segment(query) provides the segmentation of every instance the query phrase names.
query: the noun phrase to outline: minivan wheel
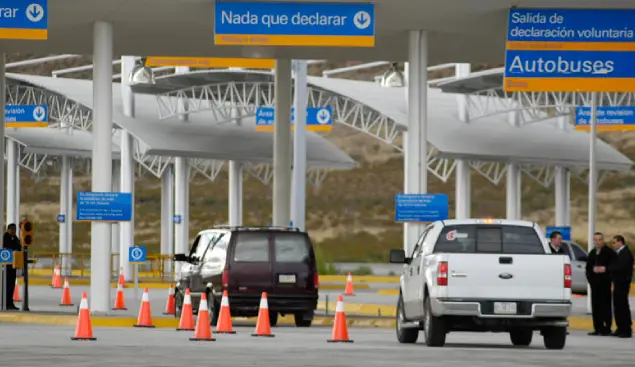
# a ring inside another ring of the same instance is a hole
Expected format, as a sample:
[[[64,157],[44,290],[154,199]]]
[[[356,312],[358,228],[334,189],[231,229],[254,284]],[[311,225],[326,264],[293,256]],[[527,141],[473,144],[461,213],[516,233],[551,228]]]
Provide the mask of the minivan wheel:
[[[274,327],[277,325],[278,321],[278,314],[277,312],[273,312],[270,310],[269,312],[270,326]]]
[[[294,313],[294,318],[296,327],[310,327],[312,324],[313,318],[313,314],[311,313],[296,313],[295,315]]]
[[[398,300],[396,316],[396,333],[399,343],[416,343],[419,335],[419,328],[404,328],[403,326],[405,319],[403,300],[402,296],[400,295]]]
[[[220,307],[212,295],[208,293],[207,295],[208,305],[208,309],[210,317],[210,325],[212,326],[216,326],[218,321],[220,309]]]
[[[175,311],[174,315],[176,319],[177,317],[179,320],[181,316],[184,299],[184,297],[183,292],[182,292],[177,289],[174,296],[175,300]]]

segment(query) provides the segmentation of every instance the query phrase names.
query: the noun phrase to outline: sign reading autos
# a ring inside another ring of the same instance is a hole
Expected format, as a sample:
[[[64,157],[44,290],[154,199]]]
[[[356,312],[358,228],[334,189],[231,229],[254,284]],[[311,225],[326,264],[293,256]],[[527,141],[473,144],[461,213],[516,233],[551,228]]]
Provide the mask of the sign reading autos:
[[[547,9],[512,9],[509,14],[509,22],[506,47],[505,84],[505,91],[578,91],[599,92],[608,91],[624,92],[635,90],[635,45],[635,10]]]

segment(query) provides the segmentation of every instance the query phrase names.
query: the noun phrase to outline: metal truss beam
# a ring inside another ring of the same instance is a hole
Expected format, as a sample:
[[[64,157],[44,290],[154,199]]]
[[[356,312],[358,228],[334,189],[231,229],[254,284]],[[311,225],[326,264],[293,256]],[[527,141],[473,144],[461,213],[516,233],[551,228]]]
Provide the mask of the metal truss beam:
[[[542,186],[546,188],[550,187],[554,179],[555,175],[555,166],[544,166],[529,164],[525,164],[520,166],[520,170],[536,182]]]
[[[222,169],[224,165],[224,161],[204,159],[189,159],[189,165],[193,168],[190,172],[190,182],[198,173],[211,181],[215,181]]]
[[[497,186],[505,176],[506,171],[507,167],[506,164],[499,162],[487,162],[473,161],[475,162],[470,162],[470,166],[477,172],[487,179],[493,184]]]

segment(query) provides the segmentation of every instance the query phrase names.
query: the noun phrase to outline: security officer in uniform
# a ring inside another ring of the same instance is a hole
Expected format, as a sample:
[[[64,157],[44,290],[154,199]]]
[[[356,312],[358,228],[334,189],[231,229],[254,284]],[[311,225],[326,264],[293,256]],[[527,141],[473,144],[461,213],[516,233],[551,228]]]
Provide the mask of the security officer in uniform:
[[[611,278],[609,272],[598,272],[597,267],[607,268],[612,264],[616,255],[614,250],[608,247],[605,243],[602,233],[596,232],[593,237],[595,248],[590,251],[586,266],[586,277],[591,289],[591,294],[592,314],[594,329],[589,335],[601,335],[605,336],[611,334],[612,319],[611,284]]]
[[[6,296],[5,303],[7,310],[19,310],[13,303],[13,296],[16,279],[16,269],[14,269],[12,265],[6,265],[5,287],[6,291],[5,296]],[[12,223],[8,225],[8,226],[3,238],[3,248],[10,249],[14,251],[21,251],[22,249],[20,241],[16,233],[16,225]]]

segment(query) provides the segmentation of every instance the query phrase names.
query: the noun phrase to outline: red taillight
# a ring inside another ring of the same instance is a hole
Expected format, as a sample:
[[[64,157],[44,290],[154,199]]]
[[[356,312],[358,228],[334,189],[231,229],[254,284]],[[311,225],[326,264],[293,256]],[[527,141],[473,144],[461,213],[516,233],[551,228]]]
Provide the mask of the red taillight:
[[[222,287],[225,289],[227,289],[229,285],[229,270],[227,269],[225,269],[222,274],[222,278],[221,283],[222,281]]]
[[[315,271],[314,274],[314,288],[317,289],[319,288],[319,275],[317,271]]]
[[[572,286],[572,272],[571,265],[569,264],[565,264],[564,267],[564,287],[567,288],[571,288]]]
[[[448,284],[448,263],[446,262],[439,262],[437,266],[437,285],[440,286],[447,286]]]

